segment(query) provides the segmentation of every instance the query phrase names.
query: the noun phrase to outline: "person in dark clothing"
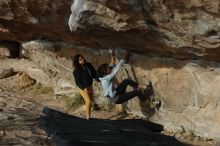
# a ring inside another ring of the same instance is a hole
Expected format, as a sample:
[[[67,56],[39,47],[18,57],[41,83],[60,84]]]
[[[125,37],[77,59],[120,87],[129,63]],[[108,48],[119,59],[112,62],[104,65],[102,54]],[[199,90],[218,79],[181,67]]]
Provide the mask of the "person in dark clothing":
[[[85,102],[85,106],[86,118],[89,119],[91,114],[91,101],[94,102],[93,97],[93,87],[92,89],[93,79],[94,79],[98,80],[96,71],[91,63],[87,62],[84,57],[80,54],[76,54],[78,55],[75,55],[72,61],[73,61],[73,65],[75,68],[73,72],[73,74],[77,87],[78,85],[80,95],[82,96]]]

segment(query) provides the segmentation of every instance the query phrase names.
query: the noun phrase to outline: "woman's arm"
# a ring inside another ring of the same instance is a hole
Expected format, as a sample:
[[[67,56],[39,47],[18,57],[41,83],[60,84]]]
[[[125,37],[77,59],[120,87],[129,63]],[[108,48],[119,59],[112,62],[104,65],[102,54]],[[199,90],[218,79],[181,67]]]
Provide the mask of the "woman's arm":
[[[92,77],[93,78],[98,82],[99,82],[99,80],[97,72],[91,63],[88,63],[90,71],[91,71]]]
[[[126,61],[123,59],[121,59],[118,64],[117,63],[113,69],[112,69],[111,73],[105,76],[104,78],[110,80],[115,76],[120,69],[125,63]]]
[[[82,85],[80,73],[76,68],[73,73],[73,74],[75,81],[76,85],[81,89],[82,89],[86,88]]]
[[[127,50],[126,50],[125,54],[124,59],[119,60],[119,63],[115,65],[110,74],[105,76],[104,78],[110,80],[114,77],[123,65],[129,60],[130,56],[130,54],[131,50],[129,49]]]
[[[113,66],[117,63],[116,62],[115,50],[112,50],[110,51],[111,55],[111,66]]]
[[[124,57],[124,59],[121,59],[117,65],[115,65],[115,66],[112,70],[110,74],[105,77],[105,78],[112,79],[117,73],[123,65],[127,62],[128,62],[128,61],[130,57],[131,50],[129,49],[127,50],[126,51]]]

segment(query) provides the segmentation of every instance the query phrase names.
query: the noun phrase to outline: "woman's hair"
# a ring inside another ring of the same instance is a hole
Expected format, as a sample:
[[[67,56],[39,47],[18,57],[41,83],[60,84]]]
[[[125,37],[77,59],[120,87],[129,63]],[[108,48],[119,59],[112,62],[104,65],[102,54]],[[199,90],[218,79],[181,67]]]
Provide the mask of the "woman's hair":
[[[105,71],[107,67],[108,67],[110,66],[106,63],[101,65],[100,65],[98,69],[97,70],[98,76],[102,78],[105,74]]]
[[[73,67],[77,67],[79,64],[79,58],[81,57],[85,59],[81,54],[79,54],[75,55],[72,59],[72,63]]]

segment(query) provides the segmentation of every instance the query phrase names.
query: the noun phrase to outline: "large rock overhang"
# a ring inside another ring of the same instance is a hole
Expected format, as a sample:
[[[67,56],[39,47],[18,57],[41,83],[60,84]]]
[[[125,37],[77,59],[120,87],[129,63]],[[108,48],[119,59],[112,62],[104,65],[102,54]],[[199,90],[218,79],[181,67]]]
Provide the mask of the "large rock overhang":
[[[28,2],[8,0],[10,1],[0,1],[1,12],[0,19],[0,40],[6,40],[19,41],[19,42],[38,39],[57,41],[61,41],[74,44],[96,48],[121,48],[125,49],[130,48],[139,53],[151,56],[166,57],[186,60],[189,59],[202,59],[216,61],[220,61],[218,56],[219,52],[219,44],[220,40],[218,35],[219,31],[220,20],[217,16],[218,11],[215,6],[220,2],[216,1],[200,3],[192,1],[178,1],[170,0],[165,2],[161,1],[144,1],[140,0],[120,1],[109,1],[97,0],[93,1],[85,0],[69,0],[64,2],[60,0],[34,1]],[[207,3],[211,7],[206,7]]]

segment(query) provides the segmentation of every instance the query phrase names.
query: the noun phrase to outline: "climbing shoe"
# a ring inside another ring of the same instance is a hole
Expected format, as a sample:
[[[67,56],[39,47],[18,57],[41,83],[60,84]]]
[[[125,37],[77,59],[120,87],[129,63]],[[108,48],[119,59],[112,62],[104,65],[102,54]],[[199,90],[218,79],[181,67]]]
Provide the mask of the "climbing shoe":
[[[150,103],[150,107],[153,108],[157,106],[159,103],[160,105],[160,100],[158,99],[154,99],[156,98],[152,99]]]

